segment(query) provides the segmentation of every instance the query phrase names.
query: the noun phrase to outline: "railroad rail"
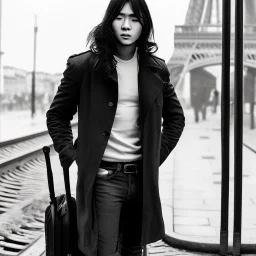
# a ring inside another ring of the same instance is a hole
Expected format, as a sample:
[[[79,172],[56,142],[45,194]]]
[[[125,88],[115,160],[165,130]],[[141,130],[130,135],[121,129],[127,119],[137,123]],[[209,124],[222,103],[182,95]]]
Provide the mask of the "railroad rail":
[[[52,147],[52,141],[47,131],[0,143],[0,256],[19,255],[27,256],[30,255],[36,256],[43,255],[45,250],[43,246],[38,245],[44,242],[44,214],[46,207],[49,203],[49,196],[46,171],[46,167],[42,151],[42,147],[47,145]],[[72,129],[76,137],[77,132],[77,123],[72,123]]]
[[[52,145],[52,142],[48,134],[48,131],[44,131],[39,133],[38,133],[19,138],[2,142],[0,142],[0,170],[5,166],[9,166],[9,165],[14,163],[15,164],[21,160],[27,159],[29,157],[41,151],[42,147],[42,145]],[[72,126],[73,128],[77,126],[77,123],[73,123]],[[1,175],[1,170],[0,173]]]

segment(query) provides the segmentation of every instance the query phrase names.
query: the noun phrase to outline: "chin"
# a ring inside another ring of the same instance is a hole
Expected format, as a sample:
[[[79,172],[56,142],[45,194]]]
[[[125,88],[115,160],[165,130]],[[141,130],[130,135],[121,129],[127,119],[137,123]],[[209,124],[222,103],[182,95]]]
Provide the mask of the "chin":
[[[131,46],[135,44],[135,42],[121,41],[119,41],[119,44],[123,46]]]

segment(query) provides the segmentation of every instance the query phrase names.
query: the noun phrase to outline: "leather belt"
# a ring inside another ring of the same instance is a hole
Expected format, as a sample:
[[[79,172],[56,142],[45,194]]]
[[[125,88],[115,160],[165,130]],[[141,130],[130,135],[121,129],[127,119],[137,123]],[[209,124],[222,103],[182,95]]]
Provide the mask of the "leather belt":
[[[137,174],[139,171],[142,165],[142,161],[123,162],[109,162],[102,160],[100,164],[100,168],[110,170],[117,172],[122,172],[126,174]]]

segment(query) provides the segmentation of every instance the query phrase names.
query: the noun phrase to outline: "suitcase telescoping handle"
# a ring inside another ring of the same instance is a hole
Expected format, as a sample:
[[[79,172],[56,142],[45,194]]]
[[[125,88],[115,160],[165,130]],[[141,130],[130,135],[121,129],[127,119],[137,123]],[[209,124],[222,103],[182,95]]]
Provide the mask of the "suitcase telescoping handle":
[[[47,146],[46,146],[42,148],[45,156],[47,171],[47,175],[48,185],[50,196],[51,201],[50,208],[51,209],[52,225],[53,226],[52,233],[53,233],[51,237],[52,237],[52,251],[54,256],[55,254],[55,244],[56,226],[56,222],[55,224],[56,218],[56,214],[57,202],[55,196],[54,186],[53,177],[50,159],[50,148]]]
[[[56,207],[56,201],[54,187],[53,177],[51,165],[50,158],[50,147],[44,145],[43,150],[45,157],[47,170],[47,174],[48,184],[50,196],[51,201]]]
[[[53,177],[50,159],[50,147],[44,145],[43,150],[45,156],[47,169],[48,184],[49,186],[50,198],[52,202],[52,203],[56,205],[56,201],[54,187]],[[68,208],[71,209],[71,196],[70,187],[69,172],[69,168],[63,168],[64,179],[65,185],[66,195]]]

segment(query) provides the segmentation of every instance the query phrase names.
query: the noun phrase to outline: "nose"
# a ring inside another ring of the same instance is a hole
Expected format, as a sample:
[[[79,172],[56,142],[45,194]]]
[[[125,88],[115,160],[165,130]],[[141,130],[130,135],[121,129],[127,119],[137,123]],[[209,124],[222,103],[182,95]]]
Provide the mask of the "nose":
[[[123,24],[122,25],[122,29],[126,30],[130,30],[131,28],[129,20],[129,18],[125,18]]]

